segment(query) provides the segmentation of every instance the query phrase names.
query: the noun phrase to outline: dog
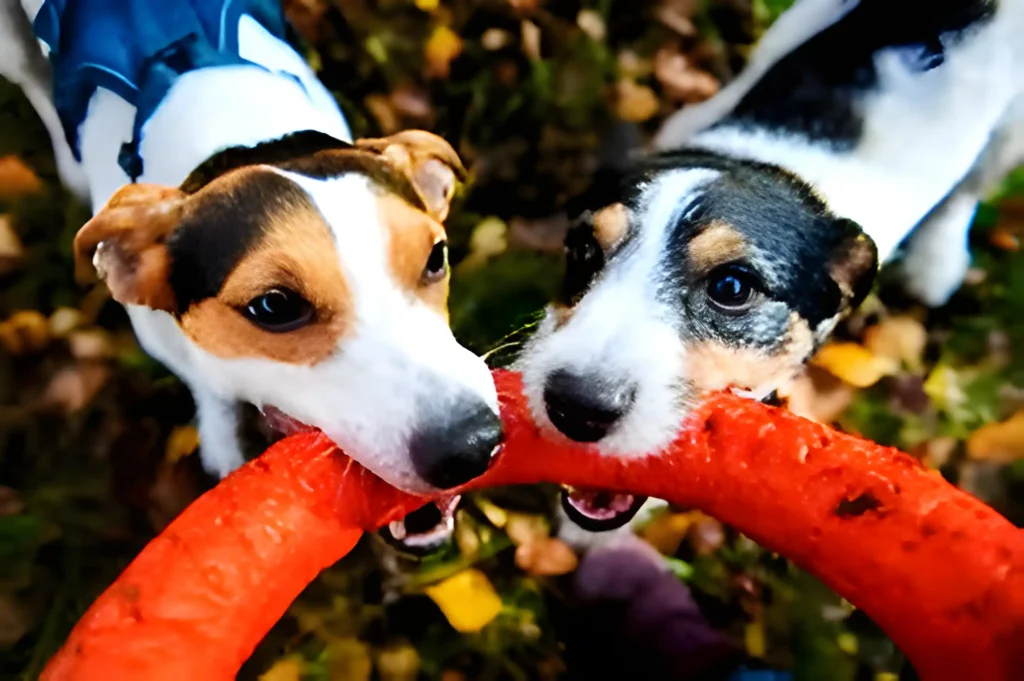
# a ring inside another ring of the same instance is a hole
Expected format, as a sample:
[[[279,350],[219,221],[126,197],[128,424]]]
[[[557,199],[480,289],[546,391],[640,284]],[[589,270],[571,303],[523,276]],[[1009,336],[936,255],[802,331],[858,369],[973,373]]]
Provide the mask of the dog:
[[[404,490],[426,494],[455,487],[485,472],[502,436],[495,389],[486,363],[457,343],[446,322],[449,271],[444,221],[464,170],[453,148],[434,134],[416,130],[354,142],[335,100],[285,38],[284,16],[276,0],[55,0],[4,2],[5,51],[36,44],[26,33],[30,20],[52,66],[55,99],[41,98],[42,53],[5,54],[7,73],[29,91],[45,122],[62,124],[53,141],[63,174],[87,193],[95,215],[76,236],[74,247],[79,274],[97,273],[128,313],[142,347],[181,378],[195,397],[203,465],[220,477],[244,463],[238,435],[239,403],[261,407],[279,425],[317,428],[374,473]]]
[[[619,183],[617,191],[581,213],[566,236],[566,269],[561,298],[551,305],[519,360],[533,418],[553,436],[591,443],[608,456],[651,456],[672,440],[686,412],[709,391],[729,389],[755,400],[771,401],[837,326],[871,291],[881,264],[897,256],[906,240],[902,267],[911,291],[929,305],[942,305],[961,283],[968,267],[967,234],[978,201],[999,175],[1021,161],[1024,124],[1024,0],[799,0],[765,35],[744,73],[707,103],[670,116],[654,140],[654,149]],[[562,497],[567,514],[590,529],[609,529],[625,523],[645,500],[572,489]]]

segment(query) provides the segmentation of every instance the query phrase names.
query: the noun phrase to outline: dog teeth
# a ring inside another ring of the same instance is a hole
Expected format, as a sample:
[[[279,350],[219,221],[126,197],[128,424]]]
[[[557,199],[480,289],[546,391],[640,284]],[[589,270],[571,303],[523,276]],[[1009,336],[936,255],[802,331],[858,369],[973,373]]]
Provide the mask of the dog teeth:
[[[407,535],[404,520],[399,520],[397,521],[393,521],[387,526],[393,538],[400,541],[405,540]]]

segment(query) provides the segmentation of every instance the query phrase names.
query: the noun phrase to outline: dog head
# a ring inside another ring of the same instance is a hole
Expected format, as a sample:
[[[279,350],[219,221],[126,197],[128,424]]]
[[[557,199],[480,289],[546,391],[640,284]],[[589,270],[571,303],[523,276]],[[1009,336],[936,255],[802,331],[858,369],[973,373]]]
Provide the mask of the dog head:
[[[794,376],[839,320],[868,294],[878,269],[874,243],[851,221],[835,216],[801,179],[772,166],[689,152],[656,156],[642,169],[625,180],[619,200],[582,214],[566,237],[567,262],[562,299],[552,305],[520,362],[531,407],[535,420],[575,441],[596,442],[602,451],[617,455],[652,454],[672,440],[687,409],[709,391],[731,389],[762,400]]]
[[[416,492],[454,487],[484,472],[501,436],[494,385],[483,361],[458,344],[447,326],[448,269],[446,235],[442,224],[463,169],[453,149],[437,136],[413,130],[387,138],[347,144],[317,133],[300,133],[252,148],[229,149],[213,157],[177,188],[135,184],[122,188],[76,236],[76,262],[83,275],[96,270],[120,303],[162,311],[174,318],[180,338],[167,340],[184,347],[190,372],[226,396],[281,411],[291,418],[321,430],[362,463],[392,483]]]

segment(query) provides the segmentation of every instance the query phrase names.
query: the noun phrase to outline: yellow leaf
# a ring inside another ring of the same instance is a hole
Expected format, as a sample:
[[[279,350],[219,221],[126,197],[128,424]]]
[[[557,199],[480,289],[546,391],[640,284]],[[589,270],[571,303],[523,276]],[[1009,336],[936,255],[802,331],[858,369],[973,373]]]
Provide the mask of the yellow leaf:
[[[619,119],[629,122],[643,122],[651,118],[658,112],[659,106],[658,98],[651,88],[637,83],[632,80],[623,78],[616,84],[615,113]]]
[[[439,0],[414,0],[416,7],[421,10],[425,12],[432,12],[438,8],[439,4]]]
[[[269,670],[259,676],[259,681],[299,681],[301,677],[302,665],[300,660],[293,658],[284,658],[276,661]]]
[[[1018,459],[1024,458],[1024,409],[1016,413],[1009,419],[1003,422],[990,424],[983,426],[970,435],[967,441],[967,453],[969,458],[1004,463],[1009,463]]]
[[[438,606],[454,629],[462,633],[474,633],[479,631],[496,617],[502,609],[502,601],[485,575],[476,569],[470,569],[461,572],[437,584],[426,589],[426,593]]]
[[[12,219],[6,215],[0,215],[0,274],[5,274],[15,268],[24,259],[24,248],[14,228]]]
[[[0,198],[11,198],[38,191],[42,185],[36,173],[16,156],[11,155],[0,158]]]
[[[856,655],[859,648],[859,642],[857,638],[854,634],[847,632],[843,632],[837,638],[837,647],[841,650],[849,655]]]
[[[509,512],[507,524],[505,530],[512,542],[518,546],[545,538],[549,535],[549,528],[546,519],[540,515]]]
[[[355,638],[345,638],[332,641],[327,647],[328,673],[331,681],[369,681],[373,670],[373,666],[368,646]]]
[[[814,364],[823,368],[847,383],[859,388],[866,388],[872,386],[885,376],[895,372],[898,367],[897,363],[891,359],[877,356],[866,348],[856,343],[848,342],[829,343],[820,349],[812,360]]]
[[[761,658],[765,655],[767,646],[765,629],[763,621],[756,620],[746,624],[744,640],[747,653],[752,657],[757,658]]]
[[[575,570],[578,564],[578,558],[571,548],[564,542],[555,538],[545,538],[520,545],[517,549],[515,555],[516,565],[525,572],[537,576],[556,576],[570,573]]]
[[[47,318],[37,311],[33,310],[16,311],[6,322],[0,323],[0,343],[13,355],[27,354],[41,350],[46,346],[49,340],[49,324]]]
[[[919,367],[927,342],[927,332],[922,323],[910,316],[892,316],[865,330],[864,344],[874,355],[904,363],[913,368]]]
[[[664,555],[673,555],[676,551],[694,523],[703,515],[698,512],[684,513],[673,513],[669,512],[660,515],[649,523],[640,533],[643,539]]]
[[[875,681],[898,681],[899,675],[889,672],[878,672],[875,676]]]
[[[406,644],[386,648],[378,653],[376,665],[381,681],[414,681],[418,676],[421,664],[419,656],[415,648]]]
[[[462,52],[463,46],[461,38],[448,27],[439,24],[433,31],[428,39],[424,49],[425,53],[426,66],[428,75],[438,78],[445,78],[449,75],[450,63]]]
[[[165,450],[165,459],[167,463],[172,465],[187,456],[193,453],[199,444],[199,438],[197,430],[194,426],[188,425],[175,427],[168,438]]]
[[[939,409],[950,410],[960,407],[965,401],[966,397],[960,385],[957,373],[949,367],[940,365],[933,370],[923,385],[923,390]]]

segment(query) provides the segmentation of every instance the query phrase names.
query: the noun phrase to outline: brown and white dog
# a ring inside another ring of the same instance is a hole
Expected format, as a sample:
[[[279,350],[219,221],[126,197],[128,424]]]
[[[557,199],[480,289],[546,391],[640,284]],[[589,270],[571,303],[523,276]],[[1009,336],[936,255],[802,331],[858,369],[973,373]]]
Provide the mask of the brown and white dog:
[[[566,241],[567,267],[562,299],[551,307],[520,363],[534,418],[553,435],[591,443],[610,456],[654,455],[672,439],[686,410],[710,390],[731,389],[757,400],[768,399],[797,373],[834,328],[871,291],[880,263],[896,258],[907,240],[903,267],[911,291],[931,306],[943,303],[959,286],[968,267],[967,234],[977,203],[992,180],[1021,160],[1024,125],[1024,0],[798,0],[766,34],[743,75],[705,105],[683,110],[665,123],[653,151],[625,176],[616,192],[603,192],[570,231]],[[566,512],[592,529],[615,527],[635,511],[641,500],[578,492],[565,497]]]
[[[217,30],[187,39],[206,41],[203,54],[191,43],[176,43],[153,57],[160,45],[128,45],[148,51],[142,68],[175,67],[166,91],[142,122],[130,87],[123,96],[102,81],[92,82],[82,119],[69,126],[66,110],[53,140],[65,174],[86,191],[96,213],[74,240],[80,275],[98,274],[127,310],[142,347],[176,373],[190,388],[196,400],[203,464],[221,477],[243,462],[237,431],[239,403],[248,403],[318,429],[378,475],[404,489],[424,493],[458,486],[485,471],[501,437],[495,389],[485,362],[458,344],[447,325],[448,263],[444,221],[463,169],[454,150],[438,136],[417,130],[353,143],[335,100],[277,31],[280,9],[276,2],[238,0],[214,6]],[[111,35],[82,35],[104,8],[110,21],[160,22],[147,9],[203,20],[212,3],[167,0],[98,4],[92,0],[23,1],[38,36],[43,18],[58,21],[47,46],[59,94],[62,74],[88,80],[96,58],[68,65],[90,40],[111,41]],[[0,39],[5,74],[38,94],[47,70],[31,36],[19,3],[5,0]],[[53,103],[34,97],[45,121],[55,121]],[[144,93],[146,73],[121,78],[137,77]]]

